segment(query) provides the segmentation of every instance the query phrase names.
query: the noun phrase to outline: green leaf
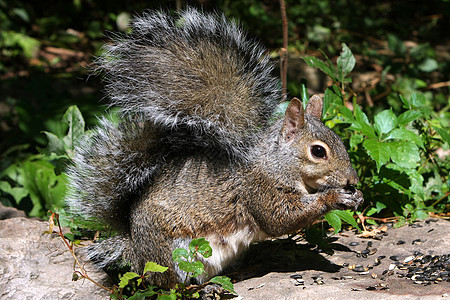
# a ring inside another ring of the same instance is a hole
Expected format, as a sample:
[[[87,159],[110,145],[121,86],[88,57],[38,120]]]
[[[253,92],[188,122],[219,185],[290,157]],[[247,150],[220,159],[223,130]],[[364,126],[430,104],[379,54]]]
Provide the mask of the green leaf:
[[[62,120],[69,125],[69,130],[67,134],[63,139],[66,149],[73,150],[76,140],[80,138],[84,134],[85,123],[82,115],[80,111],[77,106],[70,106],[65,113]]]
[[[177,299],[177,295],[174,293],[172,293],[168,295],[158,295],[157,300],[175,300]]]
[[[387,39],[388,37],[388,45],[389,49],[393,51],[396,54],[400,56],[404,56],[406,53],[406,47],[403,41],[401,40],[396,36],[392,34],[388,34]]]
[[[450,144],[450,136],[447,130],[445,130],[445,129],[434,126],[433,127],[438,133],[442,138],[444,142],[448,142],[446,143]]]
[[[386,143],[380,142],[376,140],[370,139],[368,139],[363,142],[363,145],[370,157],[376,162],[377,168],[377,172],[379,172],[381,167],[389,161],[391,148]]]
[[[212,248],[210,247],[210,243],[203,238],[200,238],[192,240],[189,246],[189,250],[193,253],[197,252],[206,258],[210,257],[212,254]]]
[[[341,229],[342,222],[338,215],[337,215],[335,211],[331,211],[324,216],[326,221],[327,221],[334,230],[334,233],[338,233]]]
[[[143,274],[147,273],[148,272],[164,272],[169,268],[160,265],[154,262],[147,262],[145,266]]]
[[[121,288],[125,288],[129,283],[129,281],[137,277],[139,277],[141,276],[136,273],[132,272],[127,272],[120,278],[119,287]]]
[[[390,110],[385,110],[380,113],[377,114],[374,118],[375,124],[374,126],[379,135],[383,134],[384,133],[388,133],[397,126],[397,122],[395,114],[392,111],[392,109],[388,109]]]
[[[424,95],[420,93],[413,93],[411,96],[410,101],[412,108],[418,108],[424,106],[426,103],[426,99]]]
[[[48,141],[47,147],[42,150],[42,154],[43,153],[49,156],[53,153],[57,155],[64,155],[66,152],[63,141],[57,136],[54,134],[50,132],[43,131],[43,132],[46,136],[49,142]]]
[[[411,104],[409,100],[410,99],[408,99],[402,95],[400,94],[399,96],[403,103],[404,103],[404,107],[410,109],[411,109]]]
[[[434,71],[438,68],[438,64],[436,60],[432,58],[427,58],[423,61],[417,66],[420,71],[425,72],[430,72]]]
[[[420,159],[420,155],[418,147],[412,142],[406,141],[399,141],[397,142],[392,142],[388,144],[390,148],[391,156],[392,161],[396,164],[403,168],[411,169],[416,168]]]
[[[337,79],[335,75],[335,70],[333,66],[328,65],[323,61],[315,57],[311,56],[304,56],[306,57],[302,57],[302,58],[309,66],[320,69],[323,72],[330,77],[333,81],[337,81]]]
[[[381,212],[381,211],[387,207],[384,203],[380,202],[376,202],[376,205],[377,213]]]
[[[202,262],[198,261],[189,262],[187,261],[180,261],[178,265],[179,268],[184,271],[187,272],[190,277],[196,277],[200,275],[204,272],[204,266]]]
[[[352,134],[350,138],[350,147],[353,148],[357,146],[358,145],[363,142],[364,138],[364,136],[359,134]]]
[[[190,256],[188,250],[183,248],[178,248],[174,250],[172,254],[173,261],[179,263],[184,261],[188,261]]]
[[[354,227],[358,229],[358,231],[361,231],[356,221],[353,216],[355,214],[347,210],[343,210],[345,211],[339,210],[335,210],[336,215],[338,215],[338,217]]]
[[[217,276],[215,277],[214,277],[209,280],[211,283],[215,283],[220,285],[226,290],[232,293],[236,294],[233,283],[232,283],[230,278],[226,276]]]
[[[338,69],[342,74],[341,81],[348,74],[352,71],[355,65],[355,59],[351,51],[345,43],[342,43],[342,50],[340,55],[337,60],[337,65]]]
[[[136,291],[133,295],[125,299],[132,300],[144,300],[157,294],[156,290],[155,292],[154,290],[158,287],[154,286],[152,286],[150,287],[144,291]]]
[[[397,119],[397,123],[400,125],[405,125],[413,121],[414,121],[423,115],[423,114],[421,111],[409,110],[400,115]]]
[[[20,204],[21,200],[27,196],[28,196],[29,193],[25,188],[21,187],[11,187],[10,183],[6,181],[0,181],[0,190],[11,195],[14,199],[17,205]]]
[[[396,139],[406,141],[411,141],[415,143],[417,145],[422,148],[424,148],[423,142],[422,141],[420,137],[414,132],[410,131],[403,127],[396,129],[389,133],[389,135],[385,138],[388,139]]]
[[[335,110],[341,106],[342,106],[342,98],[334,92],[332,88],[327,88],[324,95],[323,104],[323,116],[321,117],[326,117],[327,113],[328,114],[332,115],[334,110]],[[350,111],[351,118],[353,119],[353,115]]]
[[[354,104],[354,108],[355,120],[349,128],[361,132],[370,138],[376,138],[376,136],[375,132],[368,119],[367,116],[355,102]]]

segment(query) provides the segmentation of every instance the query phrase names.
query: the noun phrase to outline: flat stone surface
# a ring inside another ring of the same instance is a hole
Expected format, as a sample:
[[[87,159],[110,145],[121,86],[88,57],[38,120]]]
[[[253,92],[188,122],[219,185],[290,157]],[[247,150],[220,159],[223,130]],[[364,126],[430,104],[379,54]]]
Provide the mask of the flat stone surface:
[[[386,273],[390,266],[396,262],[389,257],[397,256],[399,262],[419,251],[424,254],[441,255],[450,254],[450,221],[438,220],[434,222],[420,222],[394,229],[388,227],[384,236],[382,232],[377,237],[383,236],[381,240],[357,237],[356,233],[349,231],[330,237],[331,242],[329,254],[319,251],[303,241],[296,242],[289,240],[266,241],[252,246],[243,258],[237,270],[227,275],[238,281],[234,287],[239,295],[238,299],[415,299],[450,299],[450,282],[442,282],[425,286],[406,278],[400,278],[399,273],[405,274],[406,270],[393,269],[391,273]],[[109,299],[108,293],[88,281],[72,281],[73,259],[58,236],[43,233],[48,227],[48,222],[23,218],[15,218],[0,221],[0,299]],[[105,281],[105,274],[96,270],[92,265],[86,264],[90,276],[101,282]],[[347,263],[350,267],[355,264],[365,268],[372,265],[365,274],[348,269]],[[385,256],[379,265],[374,265],[375,259],[380,256]],[[291,277],[301,275],[304,285],[297,285],[299,280]],[[365,258],[358,253],[367,249],[371,251]]]
[[[417,284],[412,280],[404,277],[399,277],[399,274],[406,274],[407,270],[400,270],[396,268],[389,272],[389,267],[393,268],[396,262],[389,257],[397,256],[399,262],[403,263],[405,258],[412,256],[417,250],[423,254],[442,255],[450,254],[450,221],[433,219],[433,221],[419,222],[398,228],[387,228],[385,235],[381,232],[378,237],[382,236],[381,240],[357,237],[356,233],[347,231],[332,237],[333,242],[331,243],[333,254],[320,253],[303,242],[294,243],[290,241],[276,241],[264,242],[253,246],[243,259],[248,267],[231,275],[238,280],[242,280],[235,284],[235,289],[242,299],[402,299],[450,299],[450,282],[433,283],[429,285]],[[356,272],[341,265],[360,265],[362,269],[369,267],[368,272]],[[373,250],[369,255],[362,257],[358,252],[366,249]],[[302,275],[300,281],[304,280],[304,285],[299,285],[293,275]],[[385,256],[379,265],[374,265],[375,259],[380,256]]]
[[[58,235],[45,234],[44,231],[48,230],[48,222],[24,218],[12,218],[0,221],[0,299],[28,299],[32,300],[45,299],[109,299],[108,293],[86,280],[72,281],[73,265],[74,260]],[[99,272],[88,262],[85,266],[91,277],[99,281],[106,280],[104,272]]]

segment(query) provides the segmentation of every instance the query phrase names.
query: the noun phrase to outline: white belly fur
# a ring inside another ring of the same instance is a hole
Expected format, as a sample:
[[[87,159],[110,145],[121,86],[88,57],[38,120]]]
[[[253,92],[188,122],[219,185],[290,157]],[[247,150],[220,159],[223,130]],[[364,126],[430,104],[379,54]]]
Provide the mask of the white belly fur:
[[[237,258],[242,252],[246,250],[251,243],[265,239],[268,236],[262,232],[252,232],[248,226],[226,236],[223,236],[215,233],[204,237],[209,242],[212,249],[212,256],[208,258],[199,258],[205,266],[205,270],[207,274],[203,274],[196,279],[201,283],[216,275]],[[191,240],[185,239],[178,239],[174,241],[174,249],[179,248],[183,248],[188,249],[188,246]],[[176,267],[178,273],[181,281],[184,281],[186,273],[180,270]]]

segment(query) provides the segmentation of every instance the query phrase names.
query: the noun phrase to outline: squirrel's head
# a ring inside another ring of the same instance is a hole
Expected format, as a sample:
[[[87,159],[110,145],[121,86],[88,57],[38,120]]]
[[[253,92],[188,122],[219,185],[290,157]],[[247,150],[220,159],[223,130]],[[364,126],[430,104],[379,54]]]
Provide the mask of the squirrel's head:
[[[279,137],[278,145],[282,148],[284,155],[288,156],[286,162],[290,165],[284,165],[284,167],[290,174],[294,174],[295,178],[289,178],[289,181],[293,181],[296,187],[300,189],[306,189],[302,192],[312,193],[330,188],[344,188],[358,184],[358,179],[357,174],[351,165],[347,151],[342,141],[337,134],[324,125],[321,121],[323,102],[319,96],[315,95],[310,98],[305,110],[300,99],[295,98],[291,101],[286,110],[285,116]]]

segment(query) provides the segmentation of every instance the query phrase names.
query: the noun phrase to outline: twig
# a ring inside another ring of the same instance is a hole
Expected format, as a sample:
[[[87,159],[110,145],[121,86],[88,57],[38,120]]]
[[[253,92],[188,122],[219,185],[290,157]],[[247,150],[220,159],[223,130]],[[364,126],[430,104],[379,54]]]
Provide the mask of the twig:
[[[282,85],[282,92],[283,100],[286,100],[287,94],[286,96],[287,90],[287,66],[288,54],[287,56],[288,49],[287,51],[288,45],[288,25],[286,11],[285,2],[284,0],[280,0],[280,7],[282,20],[283,42],[283,46],[280,50],[280,69]]]
[[[428,85],[425,89],[427,90],[432,89],[436,89],[448,86],[450,86],[450,81],[446,81],[448,82],[441,82]]]
[[[89,276],[84,268],[81,264],[74,252],[73,246],[74,245],[69,243],[62,232],[62,230],[59,219],[59,215],[56,213],[52,213],[52,214],[49,221],[50,223],[50,228],[49,232],[58,234],[62,239],[66,246],[68,248],[80,270],[80,271],[75,270],[75,272],[81,275],[81,277],[86,279],[90,281],[99,287],[106,290],[112,294],[113,290],[109,288],[102,285],[91,278]],[[54,219],[56,219],[59,230],[60,231],[54,231],[53,229],[54,223]]]

